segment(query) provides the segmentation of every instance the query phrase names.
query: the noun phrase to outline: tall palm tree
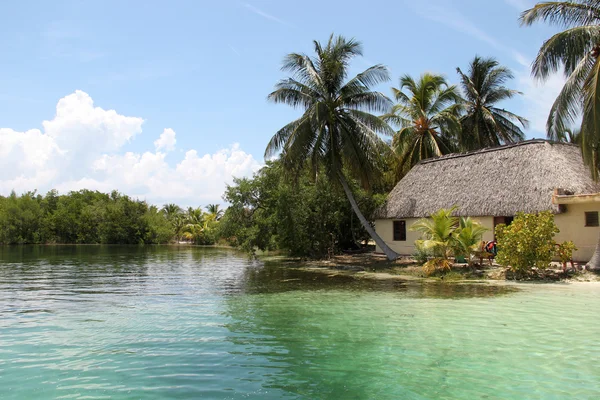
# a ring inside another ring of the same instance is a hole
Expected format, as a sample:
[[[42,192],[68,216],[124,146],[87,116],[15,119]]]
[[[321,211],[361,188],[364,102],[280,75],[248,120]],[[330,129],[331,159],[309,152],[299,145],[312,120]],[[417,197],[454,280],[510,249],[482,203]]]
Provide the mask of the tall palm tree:
[[[509,69],[500,65],[494,58],[482,58],[477,56],[470,62],[468,74],[463,73],[460,68],[456,68],[461,80],[461,86],[464,98],[463,103],[465,113],[461,118],[461,133],[459,137],[459,144],[462,150],[473,150],[516,142],[524,139],[524,134],[520,127],[526,128],[529,123],[526,119],[508,111],[497,107],[497,103],[522,93],[508,88],[503,84],[514,77]]]
[[[558,141],[566,130],[577,123],[581,117],[580,133],[578,140],[581,147],[583,159],[590,168],[593,178],[598,180],[600,165],[600,33],[600,0],[573,0],[571,1],[558,1],[542,2],[523,12],[520,19],[522,25],[531,25],[536,22],[543,21],[559,26],[565,29],[544,42],[532,66],[532,75],[543,80],[562,68],[566,77],[566,82],[553,105],[547,123],[548,137]],[[600,236],[594,255],[586,267],[590,269],[600,270]]]
[[[328,42],[324,45],[314,40],[315,57],[294,53],[285,56],[282,70],[291,72],[292,76],[279,82],[268,98],[272,102],[286,104],[304,111],[303,115],[280,129],[271,139],[266,149],[265,158],[271,157],[279,152],[286,170],[298,170],[308,163],[314,170],[324,168],[330,178],[340,181],[354,211],[364,227],[390,260],[398,256],[378,235],[359,209],[345,175],[349,173],[367,187],[374,182],[380,171],[382,149],[386,146],[377,134],[393,134],[388,125],[370,112],[385,112],[390,105],[389,99],[384,95],[371,89],[373,85],[389,80],[388,69],[382,65],[375,65],[347,81],[349,62],[356,56],[362,55],[362,46],[357,40],[331,35]]]
[[[409,169],[420,161],[429,158],[447,154],[455,150],[453,139],[454,135],[458,134],[460,127],[459,117],[460,107],[460,97],[456,86],[449,86],[443,76],[429,73],[424,73],[416,82],[410,75],[405,75],[400,78],[400,89],[392,88],[396,103],[392,108],[391,112],[382,116],[383,120],[398,127],[398,131],[394,136],[392,146],[400,158],[400,167]]]

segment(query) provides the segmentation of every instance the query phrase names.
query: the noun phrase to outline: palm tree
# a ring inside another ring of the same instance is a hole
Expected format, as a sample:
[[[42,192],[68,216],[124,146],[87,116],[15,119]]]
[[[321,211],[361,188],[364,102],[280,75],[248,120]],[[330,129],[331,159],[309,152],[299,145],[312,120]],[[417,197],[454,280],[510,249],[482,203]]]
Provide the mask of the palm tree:
[[[508,88],[504,85],[506,81],[514,77],[509,69],[499,65],[498,61],[492,58],[481,58],[477,56],[470,62],[468,74],[463,73],[460,68],[456,68],[461,80],[461,85],[464,98],[463,103],[465,113],[461,118],[461,133],[459,137],[459,144],[462,150],[473,150],[516,142],[524,139],[524,134],[519,125],[526,129],[528,123],[526,119],[504,109],[496,107],[497,103],[523,93]]]
[[[225,212],[221,209],[219,204],[210,204],[206,206],[206,209],[211,216],[215,221],[219,221],[222,217],[224,213]]]
[[[566,82],[554,103],[547,121],[548,138],[558,141],[566,130],[577,123],[581,116],[579,140],[583,158],[588,166],[594,179],[598,181],[600,165],[600,30],[600,2],[596,0],[573,0],[566,1],[542,2],[523,12],[520,19],[522,25],[530,25],[541,20],[566,28],[543,43],[532,66],[532,75],[543,80],[562,68],[566,77]],[[595,270],[600,270],[600,236],[594,255],[586,267]]]
[[[391,112],[382,116],[383,120],[399,127],[399,131],[394,136],[392,145],[400,159],[400,168],[409,169],[422,160],[450,153],[456,149],[452,137],[459,132],[460,126],[459,118],[460,104],[460,96],[455,86],[449,86],[443,76],[429,73],[424,73],[417,82],[409,75],[401,76],[400,81],[400,89],[392,88],[396,103],[392,108]],[[408,93],[404,92],[405,88]]]
[[[323,167],[329,177],[340,182],[353,209],[364,227],[390,260],[398,256],[377,234],[360,210],[347,181],[345,174],[358,178],[365,187],[369,187],[379,175],[382,160],[381,153],[386,146],[377,134],[393,134],[390,127],[370,112],[385,112],[390,106],[390,100],[381,93],[371,90],[371,86],[389,80],[388,69],[382,65],[373,66],[347,81],[349,62],[356,56],[362,55],[362,45],[354,39],[347,40],[343,37],[331,35],[329,41],[324,45],[314,40],[315,57],[294,53],[285,56],[282,70],[292,72],[292,77],[280,81],[268,98],[271,102],[280,103],[303,109],[303,115],[282,128],[272,137],[265,151],[266,159],[280,152],[284,167],[289,171],[298,171],[308,163],[315,171]]]
[[[171,220],[175,218],[177,215],[182,213],[182,209],[177,205],[172,203],[168,204],[165,204],[162,209],[162,210],[165,214],[167,218],[167,219]]]
[[[427,261],[423,266],[425,272],[428,276],[438,270],[450,270],[452,265],[450,258],[453,254],[452,250],[456,245],[456,240],[455,233],[459,223],[459,219],[451,215],[456,211],[456,207],[449,209],[441,209],[433,214],[428,218],[421,219],[413,224],[410,229],[421,233],[423,238],[416,241],[416,247],[434,256],[433,259]]]
[[[460,217],[458,228],[454,234],[454,249],[453,249],[455,256],[462,256],[467,259],[469,266],[472,266],[472,255],[475,254],[480,247],[483,235],[488,229],[479,223],[474,221],[469,217]]]

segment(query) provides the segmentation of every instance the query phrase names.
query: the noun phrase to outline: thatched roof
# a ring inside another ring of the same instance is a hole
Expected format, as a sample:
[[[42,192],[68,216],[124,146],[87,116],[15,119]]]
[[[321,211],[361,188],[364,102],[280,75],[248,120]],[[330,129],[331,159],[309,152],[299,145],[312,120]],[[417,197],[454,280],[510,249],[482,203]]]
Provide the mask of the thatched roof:
[[[378,212],[378,218],[418,218],[428,216],[441,208],[449,208],[456,204],[459,208],[456,215],[467,216],[511,216],[520,211],[529,213],[550,210],[558,214],[559,207],[552,204],[552,196],[555,189],[562,189],[568,194],[600,193],[600,185],[592,180],[588,169],[583,163],[579,148],[575,145],[538,140],[531,140],[515,144],[481,150],[464,154],[454,154],[424,161],[415,166],[397,185],[390,194],[387,202]]]

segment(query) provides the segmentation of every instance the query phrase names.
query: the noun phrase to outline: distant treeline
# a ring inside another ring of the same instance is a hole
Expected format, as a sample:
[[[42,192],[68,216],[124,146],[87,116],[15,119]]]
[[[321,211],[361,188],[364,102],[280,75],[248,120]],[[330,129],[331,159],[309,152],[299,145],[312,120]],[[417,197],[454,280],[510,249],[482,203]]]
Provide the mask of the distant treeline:
[[[214,230],[221,212],[216,206],[217,215],[190,208],[186,212],[177,206],[170,204],[160,209],[143,201],[133,199],[116,191],[109,194],[88,190],[82,190],[61,195],[53,189],[44,196],[31,191],[18,196],[14,191],[8,197],[0,196],[0,244],[57,243],[90,244],[156,244],[185,239],[195,243],[209,244],[214,240],[210,232]]]

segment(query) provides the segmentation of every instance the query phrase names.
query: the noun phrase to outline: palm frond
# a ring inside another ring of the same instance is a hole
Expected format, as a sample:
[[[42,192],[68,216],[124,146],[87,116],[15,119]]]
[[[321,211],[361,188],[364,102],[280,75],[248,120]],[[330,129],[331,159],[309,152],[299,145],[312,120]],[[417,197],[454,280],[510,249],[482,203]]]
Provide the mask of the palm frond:
[[[536,58],[532,66],[532,75],[541,79],[546,79],[549,75],[558,71],[563,67],[565,75],[570,75],[577,67],[579,63],[592,49],[596,45],[600,42],[600,26],[579,26],[557,33],[545,42],[540,49]]]
[[[571,27],[581,25],[599,24],[600,20],[600,12],[598,8],[598,2],[593,0],[576,0],[574,1],[550,1],[537,3],[534,7],[523,12],[520,17],[520,21],[522,25],[530,25],[541,20],[553,25],[565,27]]]
[[[590,167],[591,172],[594,179],[598,179],[598,170],[600,166],[598,158],[598,150],[600,142],[600,60],[596,59],[591,71],[583,86],[584,116],[581,131],[581,138],[584,160]]]
[[[558,140],[560,135],[567,129],[576,122],[583,108],[583,97],[582,92],[584,84],[590,73],[596,60],[591,54],[587,54],[580,62],[577,68],[571,73],[553,104],[551,108],[547,122],[547,134],[549,139],[554,140]]]

